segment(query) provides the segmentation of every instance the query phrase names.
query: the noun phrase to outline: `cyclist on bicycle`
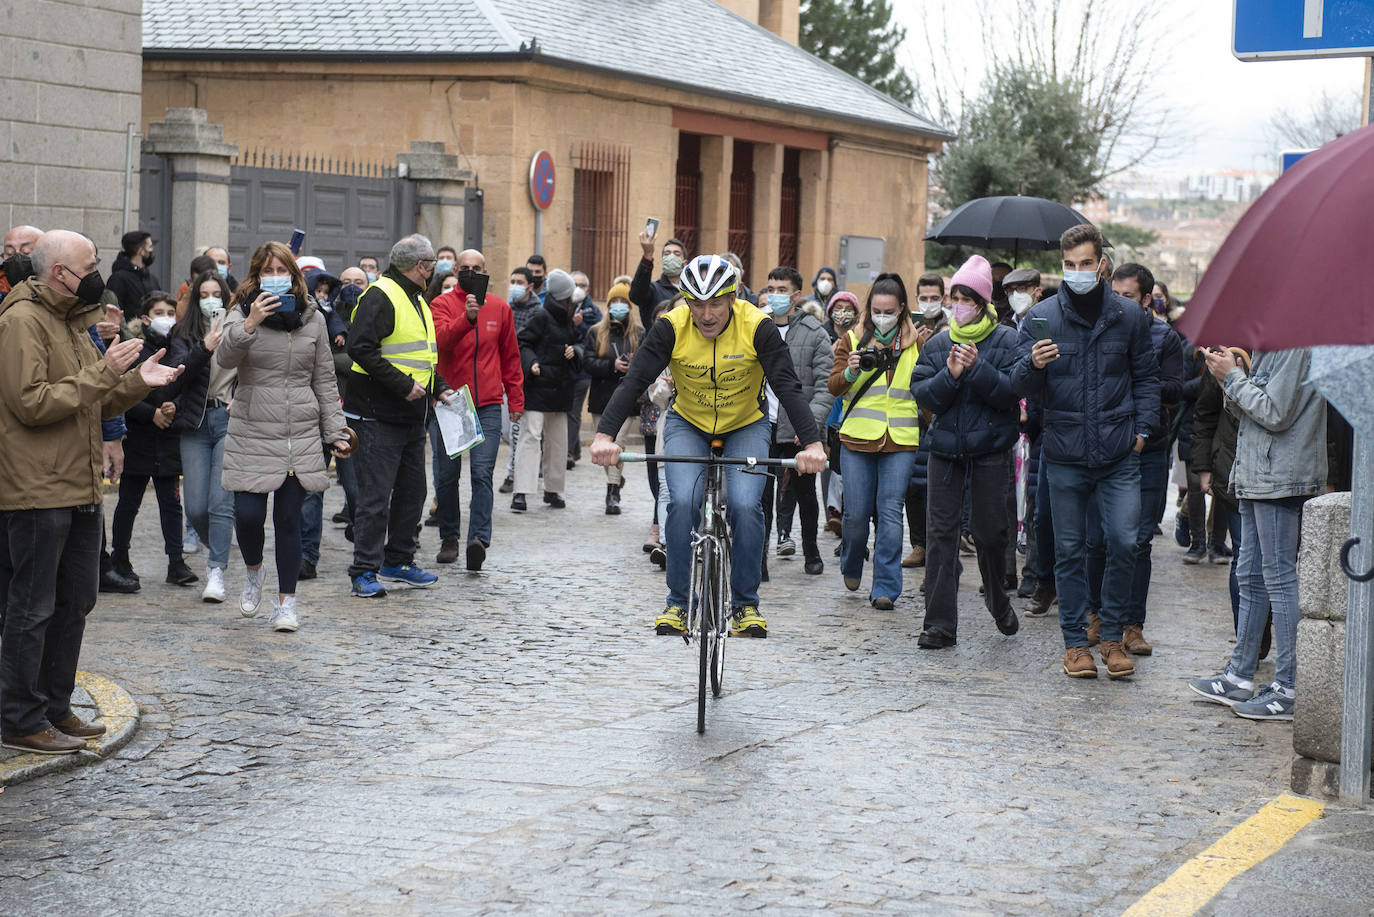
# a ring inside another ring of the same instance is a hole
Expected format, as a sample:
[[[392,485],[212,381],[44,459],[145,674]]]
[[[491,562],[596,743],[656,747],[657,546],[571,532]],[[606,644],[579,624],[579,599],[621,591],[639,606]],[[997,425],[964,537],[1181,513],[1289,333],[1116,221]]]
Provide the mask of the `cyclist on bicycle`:
[[[817,473],[825,467],[826,456],[820,434],[778,327],[765,312],[736,297],[738,274],[720,255],[700,255],[684,267],[679,289],[687,301],[659,318],[645,335],[625,377],[604,410],[591,449],[592,462],[605,466],[617,464],[621,449],[613,440],[638,398],[667,366],[676,386],[676,397],[663,419],[660,441],[663,454],[708,456],[712,439],[723,440],[725,457],[768,457],[770,428],[763,392],[766,380],[791,420],[803,449],[796,456],[798,473]],[[732,536],[731,593],[731,634],[766,637],[767,626],[757,607],[764,544],[763,477],[732,465],[727,471],[727,516]],[[666,523],[668,597],[666,608],[655,621],[657,634],[683,634],[690,579],[691,531],[698,524],[704,474],[691,464],[665,463],[670,503]]]

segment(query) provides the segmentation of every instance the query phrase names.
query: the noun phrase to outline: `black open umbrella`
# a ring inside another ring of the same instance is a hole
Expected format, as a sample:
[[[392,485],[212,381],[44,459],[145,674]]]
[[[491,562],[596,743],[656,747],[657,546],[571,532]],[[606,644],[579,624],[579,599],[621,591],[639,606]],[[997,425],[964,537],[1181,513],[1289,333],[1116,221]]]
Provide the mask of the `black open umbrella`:
[[[1091,222],[1079,212],[1063,204],[1042,198],[1022,196],[999,196],[975,199],[960,205],[934,227],[926,239],[944,244],[1013,250],[1015,259],[1021,247],[1037,250],[1050,250],[1058,248],[1061,234],[1071,226]]]

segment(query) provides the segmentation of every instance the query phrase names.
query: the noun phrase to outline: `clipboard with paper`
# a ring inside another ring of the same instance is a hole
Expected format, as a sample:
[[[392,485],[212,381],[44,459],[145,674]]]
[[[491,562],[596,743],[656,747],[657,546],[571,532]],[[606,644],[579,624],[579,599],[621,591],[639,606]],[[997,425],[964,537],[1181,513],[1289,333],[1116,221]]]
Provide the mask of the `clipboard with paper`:
[[[468,386],[463,386],[454,393],[450,405],[440,401],[435,404],[435,414],[440,430],[444,449],[450,458],[455,458],[486,441]]]

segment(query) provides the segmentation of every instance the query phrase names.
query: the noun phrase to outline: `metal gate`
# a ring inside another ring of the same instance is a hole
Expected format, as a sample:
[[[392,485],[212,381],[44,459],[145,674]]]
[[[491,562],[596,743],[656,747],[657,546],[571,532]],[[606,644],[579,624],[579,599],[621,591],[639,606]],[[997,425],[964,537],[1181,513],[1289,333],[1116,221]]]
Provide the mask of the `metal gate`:
[[[754,188],[753,157],[753,144],[745,141],[734,140],[734,163],[730,180],[728,246],[741,260],[745,282],[752,268],[753,209]]]
[[[285,155],[248,151],[232,164],[229,209],[228,246],[238,276],[245,276],[252,252],[266,240],[288,241],[296,228],[306,232],[302,253],[322,258],[330,272],[336,274],[363,256],[372,255],[384,264],[393,242],[416,229],[414,184],[397,176],[397,169],[373,163],[346,162],[302,155]]]

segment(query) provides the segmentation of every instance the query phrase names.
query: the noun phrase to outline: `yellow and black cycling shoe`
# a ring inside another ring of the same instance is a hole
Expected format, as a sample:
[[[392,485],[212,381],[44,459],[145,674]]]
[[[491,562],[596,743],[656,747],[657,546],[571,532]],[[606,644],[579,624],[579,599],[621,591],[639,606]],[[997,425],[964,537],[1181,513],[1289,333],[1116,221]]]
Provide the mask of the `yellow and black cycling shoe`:
[[[766,638],[767,634],[767,624],[764,618],[760,615],[756,606],[752,605],[734,606],[731,615],[731,634],[735,636],[744,636]]]
[[[686,624],[684,611],[679,605],[668,605],[656,619],[655,626],[657,635],[680,635],[685,632]]]

